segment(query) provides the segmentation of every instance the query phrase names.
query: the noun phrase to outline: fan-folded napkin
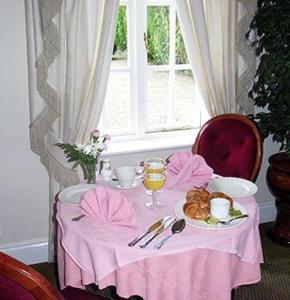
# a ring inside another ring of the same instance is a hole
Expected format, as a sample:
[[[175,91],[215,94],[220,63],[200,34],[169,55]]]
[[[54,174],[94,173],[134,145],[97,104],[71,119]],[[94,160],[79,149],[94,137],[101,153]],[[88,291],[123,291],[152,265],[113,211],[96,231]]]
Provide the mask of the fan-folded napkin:
[[[108,223],[119,226],[125,226],[136,230],[135,210],[127,200],[123,194],[117,191],[111,190],[110,188],[103,186],[99,186],[94,189],[87,192],[81,197],[80,206],[84,212],[85,215],[94,217],[98,222],[103,223]]]
[[[167,175],[165,187],[168,188],[172,188],[178,185],[189,183],[193,186],[199,187],[207,183],[213,174],[213,169],[207,165],[203,157],[197,154],[193,154],[188,151],[181,151],[173,154],[169,159],[167,166]]]

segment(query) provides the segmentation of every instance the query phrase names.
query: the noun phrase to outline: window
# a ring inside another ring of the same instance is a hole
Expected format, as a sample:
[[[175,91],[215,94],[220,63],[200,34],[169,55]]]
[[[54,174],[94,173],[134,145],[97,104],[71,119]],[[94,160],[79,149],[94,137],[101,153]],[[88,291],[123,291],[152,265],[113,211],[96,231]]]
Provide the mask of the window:
[[[201,126],[201,112],[197,89],[186,54],[182,36],[173,1],[155,0],[128,0],[120,1],[120,5],[115,40],[114,50],[107,92],[101,121],[103,129],[113,136],[127,137],[125,139],[143,139],[147,137],[168,135],[188,131]]]

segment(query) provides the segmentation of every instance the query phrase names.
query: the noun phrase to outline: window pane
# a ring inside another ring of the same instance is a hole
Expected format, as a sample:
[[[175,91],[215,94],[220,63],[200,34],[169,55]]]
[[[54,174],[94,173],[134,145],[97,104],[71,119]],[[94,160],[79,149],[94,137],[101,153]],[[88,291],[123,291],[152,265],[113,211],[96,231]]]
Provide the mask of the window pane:
[[[110,74],[108,86],[107,93],[105,101],[105,106],[104,123],[106,131],[111,134],[115,134],[126,131],[130,130],[132,126],[131,117],[131,106],[130,102],[129,81],[129,74],[124,72],[111,72]]]
[[[195,84],[191,70],[185,70],[181,71],[175,71],[175,75],[170,86],[170,80],[169,71],[151,71],[148,75],[148,101],[147,105],[148,123],[147,131],[173,130],[198,127],[200,126],[200,108],[195,98],[196,96]]]
[[[147,56],[148,64],[153,65],[161,65],[169,63],[169,6],[148,6],[147,9]]]
[[[127,47],[128,43],[128,39],[127,18],[127,7],[125,6],[120,6],[118,16],[115,37],[113,55],[113,60],[114,64],[112,64],[112,67],[123,67],[127,66],[127,61],[128,49]]]
[[[196,87],[191,70],[185,70],[181,71],[175,71],[175,82],[172,95],[173,99],[171,122],[172,127],[200,127],[200,109],[196,99]]]
[[[176,59],[176,64],[189,64],[185,48],[183,37],[181,31],[180,25],[177,18],[176,19],[176,56],[175,61]]]
[[[169,71],[148,71],[148,87],[147,92],[148,96],[147,107],[147,117],[148,123],[147,127],[148,131],[153,131],[157,129],[164,128],[167,122],[169,98]]]

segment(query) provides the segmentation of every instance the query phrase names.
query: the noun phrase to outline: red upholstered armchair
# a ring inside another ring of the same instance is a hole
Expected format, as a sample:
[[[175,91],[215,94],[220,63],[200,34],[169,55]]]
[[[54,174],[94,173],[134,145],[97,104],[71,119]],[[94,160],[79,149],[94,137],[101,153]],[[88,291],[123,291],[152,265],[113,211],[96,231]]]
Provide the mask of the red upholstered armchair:
[[[33,300],[37,299],[44,300],[63,300],[67,299],[72,300],[106,300],[104,298],[82,290],[71,287],[66,288],[61,294],[47,279],[31,267],[1,252],[0,253],[0,300]]]
[[[237,177],[247,179],[254,182],[258,175],[261,166],[263,151],[262,138],[256,124],[247,117],[239,114],[224,114],[215,117],[206,122],[201,129],[192,148],[192,152],[202,155],[209,166],[211,166],[216,174],[223,176]]]

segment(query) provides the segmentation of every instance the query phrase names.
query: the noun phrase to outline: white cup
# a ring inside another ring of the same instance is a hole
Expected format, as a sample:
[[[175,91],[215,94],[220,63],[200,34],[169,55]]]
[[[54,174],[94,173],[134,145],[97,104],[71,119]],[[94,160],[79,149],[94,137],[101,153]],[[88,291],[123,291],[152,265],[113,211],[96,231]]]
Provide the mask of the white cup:
[[[134,167],[128,166],[124,166],[116,169],[116,174],[120,183],[120,185],[124,187],[128,187],[132,186],[134,180],[136,175],[136,171]]]
[[[229,215],[230,201],[226,199],[222,198],[214,198],[210,200],[210,212],[211,216],[215,217],[219,219],[224,219],[228,217]]]

